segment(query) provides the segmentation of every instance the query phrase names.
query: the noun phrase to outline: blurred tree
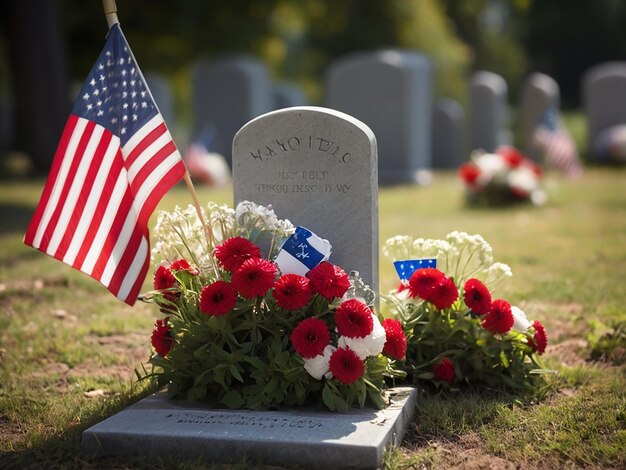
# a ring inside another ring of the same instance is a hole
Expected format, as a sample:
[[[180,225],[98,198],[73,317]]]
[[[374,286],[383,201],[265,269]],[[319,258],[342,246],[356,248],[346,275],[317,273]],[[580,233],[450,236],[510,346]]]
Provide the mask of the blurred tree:
[[[187,69],[194,60],[204,56],[212,57],[233,53],[253,54],[263,59],[277,78],[300,82],[314,103],[321,95],[323,74],[330,61],[341,55],[361,50],[391,47],[420,51],[430,56],[435,64],[437,93],[463,99],[465,95],[467,69],[469,65],[470,51],[456,35],[452,24],[446,17],[440,0],[132,0],[117,0],[122,27],[144,72],[157,71],[174,80],[179,111],[184,114],[190,103]],[[32,91],[32,86],[47,87],[54,91],[47,96],[59,101],[49,105],[49,119],[62,128],[66,119],[68,106],[60,104],[67,96],[68,86],[60,77],[67,70],[77,86],[85,78],[103,44],[107,28],[100,1],[70,0],[21,0],[9,9],[12,18],[21,12],[24,16],[17,22],[25,39],[23,44],[10,46],[13,68],[18,67],[16,60],[25,60],[27,47],[33,55],[37,50],[50,73],[54,72],[55,77],[30,86],[28,80],[37,80],[37,72],[28,72],[25,80],[14,80],[14,88],[22,105],[34,113],[37,99]],[[42,161],[38,168],[45,169],[54,152],[34,150],[47,158],[32,156]],[[55,29],[55,4],[59,2],[60,31]],[[63,49],[59,45],[65,42],[69,68],[65,69]],[[45,137],[56,144],[61,131]],[[41,46],[32,48],[37,40]]]
[[[580,104],[580,82],[582,75],[590,67],[601,62],[611,60],[624,60],[626,56],[626,2],[622,0],[534,0],[529,12],[527,31],[525,39],[531,61],[532,69],[551,75],[560,85],[563,103],[567,106],[574,107]]]
[[[470,52],[454,33],[452,26],[446,18],[438,0],[388,0],[384,2],[376,0],[305,0],[305,12],[309,25],[306,37],[306,47],[303,52],[307,59],[306,64],[315,68],[307,72],[317,78],[331,60],[341,55],[360,50],[383,48],[387,47],[409,49],[429,55],[435,66],[437,93],[463,100],[466,93],[466,82],[464,78],[469,64]]]
[[[528,62],[521,38],[525,30],[527,14],[531,0],[441,0],[445,12],[453,22],[460,37],[464,41],[470,46],[474,54],[471,66],[473,70],[487,70],[501,75],[507,83],[512,99],[516,101],[527,68]]]
[[[432,56],[437,68],[439,92],[458,97],[463,95],[463,78],[470,53],[456,37],[442,10],[438,0],[391,0],[383,2],[376,0],[241,0],[219,1],[191,0],[140,0],[129,2],[118,0],[119,17],[130,44],[144,70],[155,69],[165,73],[174,73],[198,57],[238,53],[258,54],[269,64],[275,75],[285,79],[302,81],[309,91],[319,95],[319,80],[329,61],[338,56],[353,51],[385,47],[399,47],[419,50]],[[73,61],[72,76],[84,77],[92,65],[94,44],[104,36],[105,29],[96,26],[104,23],[101,10],[82,0],[63,0],[64,24]]]
[[[3,28],[6,32],[9,54],[10,67],[17,111],[16,141],[15,145],[29,155],[37,171],[44,173],[49,169],[60,137],[70,109],[64,53],[58,24],[57,5],[56,0],[21,0],[17,2],[6,2],[3,17]]]

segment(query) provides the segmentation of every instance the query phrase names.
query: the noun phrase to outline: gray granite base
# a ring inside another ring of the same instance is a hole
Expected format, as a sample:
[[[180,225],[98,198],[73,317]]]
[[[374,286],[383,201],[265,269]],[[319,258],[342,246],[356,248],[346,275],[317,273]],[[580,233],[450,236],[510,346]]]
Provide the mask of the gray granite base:
[[[168,400],[162,392],[144,399],[84,431],[82,437],[82,453],[89,457],[129,455],[147,457],[177,457],[189,459],[203,458],[210,462],[221,463],[257,462],[276,465],[321,468],[375,468],[381,466],[385,449],[399,444],[415,408],[416,392],[412,387],[390,389],[392,404],[384,410],[356,409],[343,413],[299,410],[273,411],[223,410],[177,400]]]

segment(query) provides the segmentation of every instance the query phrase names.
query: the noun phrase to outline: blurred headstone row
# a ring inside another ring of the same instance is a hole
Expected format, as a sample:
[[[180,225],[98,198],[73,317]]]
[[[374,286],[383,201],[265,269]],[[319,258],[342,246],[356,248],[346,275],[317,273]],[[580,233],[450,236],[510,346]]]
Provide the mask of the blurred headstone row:
[[[537,127],[558,125],[560,98],[558,85],[549,75],[531,73],[524,82],[518,108],[518,135],[515,143],[511,127],[512,115],[509,105],[507,84],[501,76],[487,71],[475,71],[468,79],[468,113],[459,102],[447,97],[434,98],[433,65],[426,55],[406,50],[383,50],[357,53],[339,58],[327,68],[322,105],[347,113],[366,123],[376,133],[379,149],[379,180],[380,184],[420,183],[430,169],[456,169],[476,148],[491,153],[500,145],[515,145],[536,161],[541,161],[543,152],[536,139]],[[235,56],[214,60],[201,60],[191,67],[190,88],[192,124],[183,132],[186,143],[201,143],[208,152],[221,155],[229,168],[232,164],[231,147],[235,133],[250,120],[272,110],[308,104],[305,94],[295,85],[275,82],[263,62],[247,56]],[[626,62],[610,62],[597,65],[587,72],[582,81],[584,109],[588,125],[588,154],[591,161],[626,161]],[[165,78],[155,73],[146,73],[146,80],[168,125],[174,132],[184,127],[177,118],[172,88]],[[12,119],[12,96],[0,95],[0,150],[10,148],[14,127]]]

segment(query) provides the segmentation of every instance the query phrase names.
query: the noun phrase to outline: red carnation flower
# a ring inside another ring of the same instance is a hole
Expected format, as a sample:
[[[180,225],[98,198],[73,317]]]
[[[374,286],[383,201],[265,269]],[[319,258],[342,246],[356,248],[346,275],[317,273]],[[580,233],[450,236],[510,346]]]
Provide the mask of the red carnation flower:
[[[301,355],[304,359],[309,359],[322,354],[324,350],[330,341],[330,334],[327,326],[325,322],[319,318],[311,317],[300,322],[290,335],[290,339],[297,353]]]
[[[415,271],[409,280],[409,284],[410,298],[419,297],[425,300],[430,300],[432,292],[435,287],[445,276],[443,272],[435,268],[423,268]]]
[[[163,357],[169,353],[173,345],[173,339],[170,333],[171,328],[168,324],[169,317],[165,317],[163,320],[156,320],[154,329],[151,338],[151,343],[157,353],[158,354]]]
[[[276,266],[267,260],[260,258],[250,258],[243,263],[232,276],[232,284],[243,297],[250,299],[265,295],[268,290],[273,285],[277,271]]]
[[[161,265],[157,269],[154,276],[154,288],[157,290],[167,289],[172,287],[176,282],[175,278],[171,272],[170,269],[165,266]]]
[[[480,169],[473,164],[469,163],[463,163],[459,168],[459,175],[466,185],[470,186],[475,189],[477,180],[480,175]]]
[[[534,338],[529,340],[530,345],[534,351],[541,355],[545,352],[548,344],[548,340],[546,332],[543,326],[539,320],[535,320],[532,325],[535,330]]]
[[[428,300],[434,304],[437,309],[443,309],[451,307],[454,302],[458,299],[459,294],[456,286],[452,279],[444,276],[433,289]]]
[[[170,271],[181,271],[179,270],[187,271],[190,275],[196,276],[200,274],[200,271],[197,266],[191,265],[186,259],[181,259],[174,262],[170,267]]]
[[[373,326],[372,312],[366,304],[359,300],[355,299],[351,299],[342,303],[337,309],[334,316],[336,328],[339,334],[351,338],[364,338],[372,332]]]
[[[232,284],[224,281],[218,280],[209,285],[205,286],[202,290],[200,298],[200,311],[208,315],[221,316],[225,315],[233,309],[236,303],[237,293]]]
[[[347,385],[355,382],[361,377],[364,371],[364,366],[362,361],[355,352],[350,349],[339,348],[331,355],[329,364],[331,373],[342,383]]]
[[[507,146],[501,146],[496,149],[496,153],[503,157],[503,158],[510,168],[516,168],[520,166],[526,158],[519,151],[513,147]]]
[[[295,274],[285,274],[275,282],[272,294],[278,305],[283,309],[292,311],[297,310],[305,306],[311,298],[312,292],[310,285],[310,281],[305,277]]]
[[[449,384],[453,383],[455,379],[455,370],[454,363],[449,358],[445,357],[440,362],[433,366],[434,378],[436,380],[445,382]]]
[[[161,265],[156,269],[154,277],[154,290],[166,290],[172,288],[176,284],[176,280],[169,268],[165,266]],[[172,302],[176,301],[179,293],[170,291],[166,291],[162,293],[164,298]]]
[[[231,237],[221,244],[215,247],[214,253],[220,264],[224,269],[230,272],[234,272],[247,260],[253,258],[258,258],[261,256],[260,249],[246,238],[240,237]]]
[[[348,276],[342,268],[327,262],[322,262],[317,266],[310,270],[306,275],[309,279],[314,292],[321,295],[329,301],[331,301],[335,298],[341,298],[349,288],[350,284]]]
[[[404,361],[406,355],[407,341],[399,321],[394,319],[385,319],[382,324],[383,327],[386,333],[386,341],[383,350],[383,354],[389,357]]]
[[[503,334],[509,331],[512,327],[514,323],[514,318],[512,313],[511,306],[507,301],[500,299],[493,300],[493,301],[489,310],[483,319],[481,325],[493,334]]]
[[[480,315],[486,314],[489,310],[491,305],[492,299],[491,295],[488,289],[479,279],[471,278],[465,283],[464,290],[464,300],[467,306],[474,312]]]

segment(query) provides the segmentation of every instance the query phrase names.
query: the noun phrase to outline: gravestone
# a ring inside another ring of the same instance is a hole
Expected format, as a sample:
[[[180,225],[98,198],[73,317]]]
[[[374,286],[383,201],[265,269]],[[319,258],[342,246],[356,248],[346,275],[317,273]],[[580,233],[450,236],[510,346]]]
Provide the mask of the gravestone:
[[[169,129],[172,130],[176,128],[177,123],[174,96],[170,85],[166,77],[154,72],[148,72],[144,76],[149,89]]]
[[[165,399],[163,392],[144,399],[83,432],[81,450],[86,457],[119,456],[165,457],[197,460],[204,459],[208,462],[238,464],[256,462],[302,468],[379,468],[382,464],[385,447],[398,445],[415,407],[416,391],[412,388],[391,389],[392,404],[383,410],[353,409],[343,413],[333,413],[309,410],[275,411],[259,411],[215,409],[205,405]]]
[[[365,282],[377,293],[378,285],[378,202],[376,137],[367,126],[353,117],[337,111],[315,107],[294,107],[266,114],[248,123],[236,134],[233,144],[233,176],[235,204],[244,200],[266,205],[271,204],[278,217],[288,219],[295,225],[304,226],[322,238],[328,239],[332,246],[331,262],[340,266],[347,272],[357,269]]]
[[[465,143],[465,114],[463,109],[459,102],[451,98],[441,98],[436,101],[433,111],[432,126],[433,160],[433,168],[442,169],[456,169],[469,157],[465,153],[467,147]]]
[[[229,57],[213,62],[201,61],[195,64],[192,70],[192,95],[193,129],[192,136],[195,138],[202,135],[212,135],[211,150],[224,156],[228,164],[232,167],[231,146],[234,135],[246,122],[272,109],[272,83],[266,66],[258,60],[246,57]]]
[[[326,79],[327,96],[326,103],[329,107],[347,113],[362,121],[372,129],[377,138],[379,150],[379,184],[425,182],[421,177],[427,176],[432,164],[431,145],[432,69],[430,62],[424,55],[407,51],[385,50],[381,51],[356,53],[339,59],[329,67]]]
[[[299,106],[304,106],[308,104],[306,97],[302,89],[294,84],[276,84],[273,89],[273,110]]]
[[[525,81],[522,88],[520,104],[520,137],[522,144],[522,148],[527,155],[536,161],[541,161],[542,154],[538,152],[535,145],[533,145],[533,137],[537,127],[548,110],[553,109],[558,110],[560,105],[560,96],[559,87],[555,80],[549,76],[541,73],[532,73]]]
[[[508,143],[510,139],[506,130],[507,112],[507,85],[502,77],[494,73],[486,71],[478,71],[471,76],[470,91],[470,150],[482,149],[488,152],[494,152],[497,147]]]
[[[588,142],[590,154],[597,160],[600,156],[594,150],[597,144],[598,138],[603,132],[615,126],[626,125],[626,61],[605,62],[589,69],[583,77],[583,100],[588,126]]]

